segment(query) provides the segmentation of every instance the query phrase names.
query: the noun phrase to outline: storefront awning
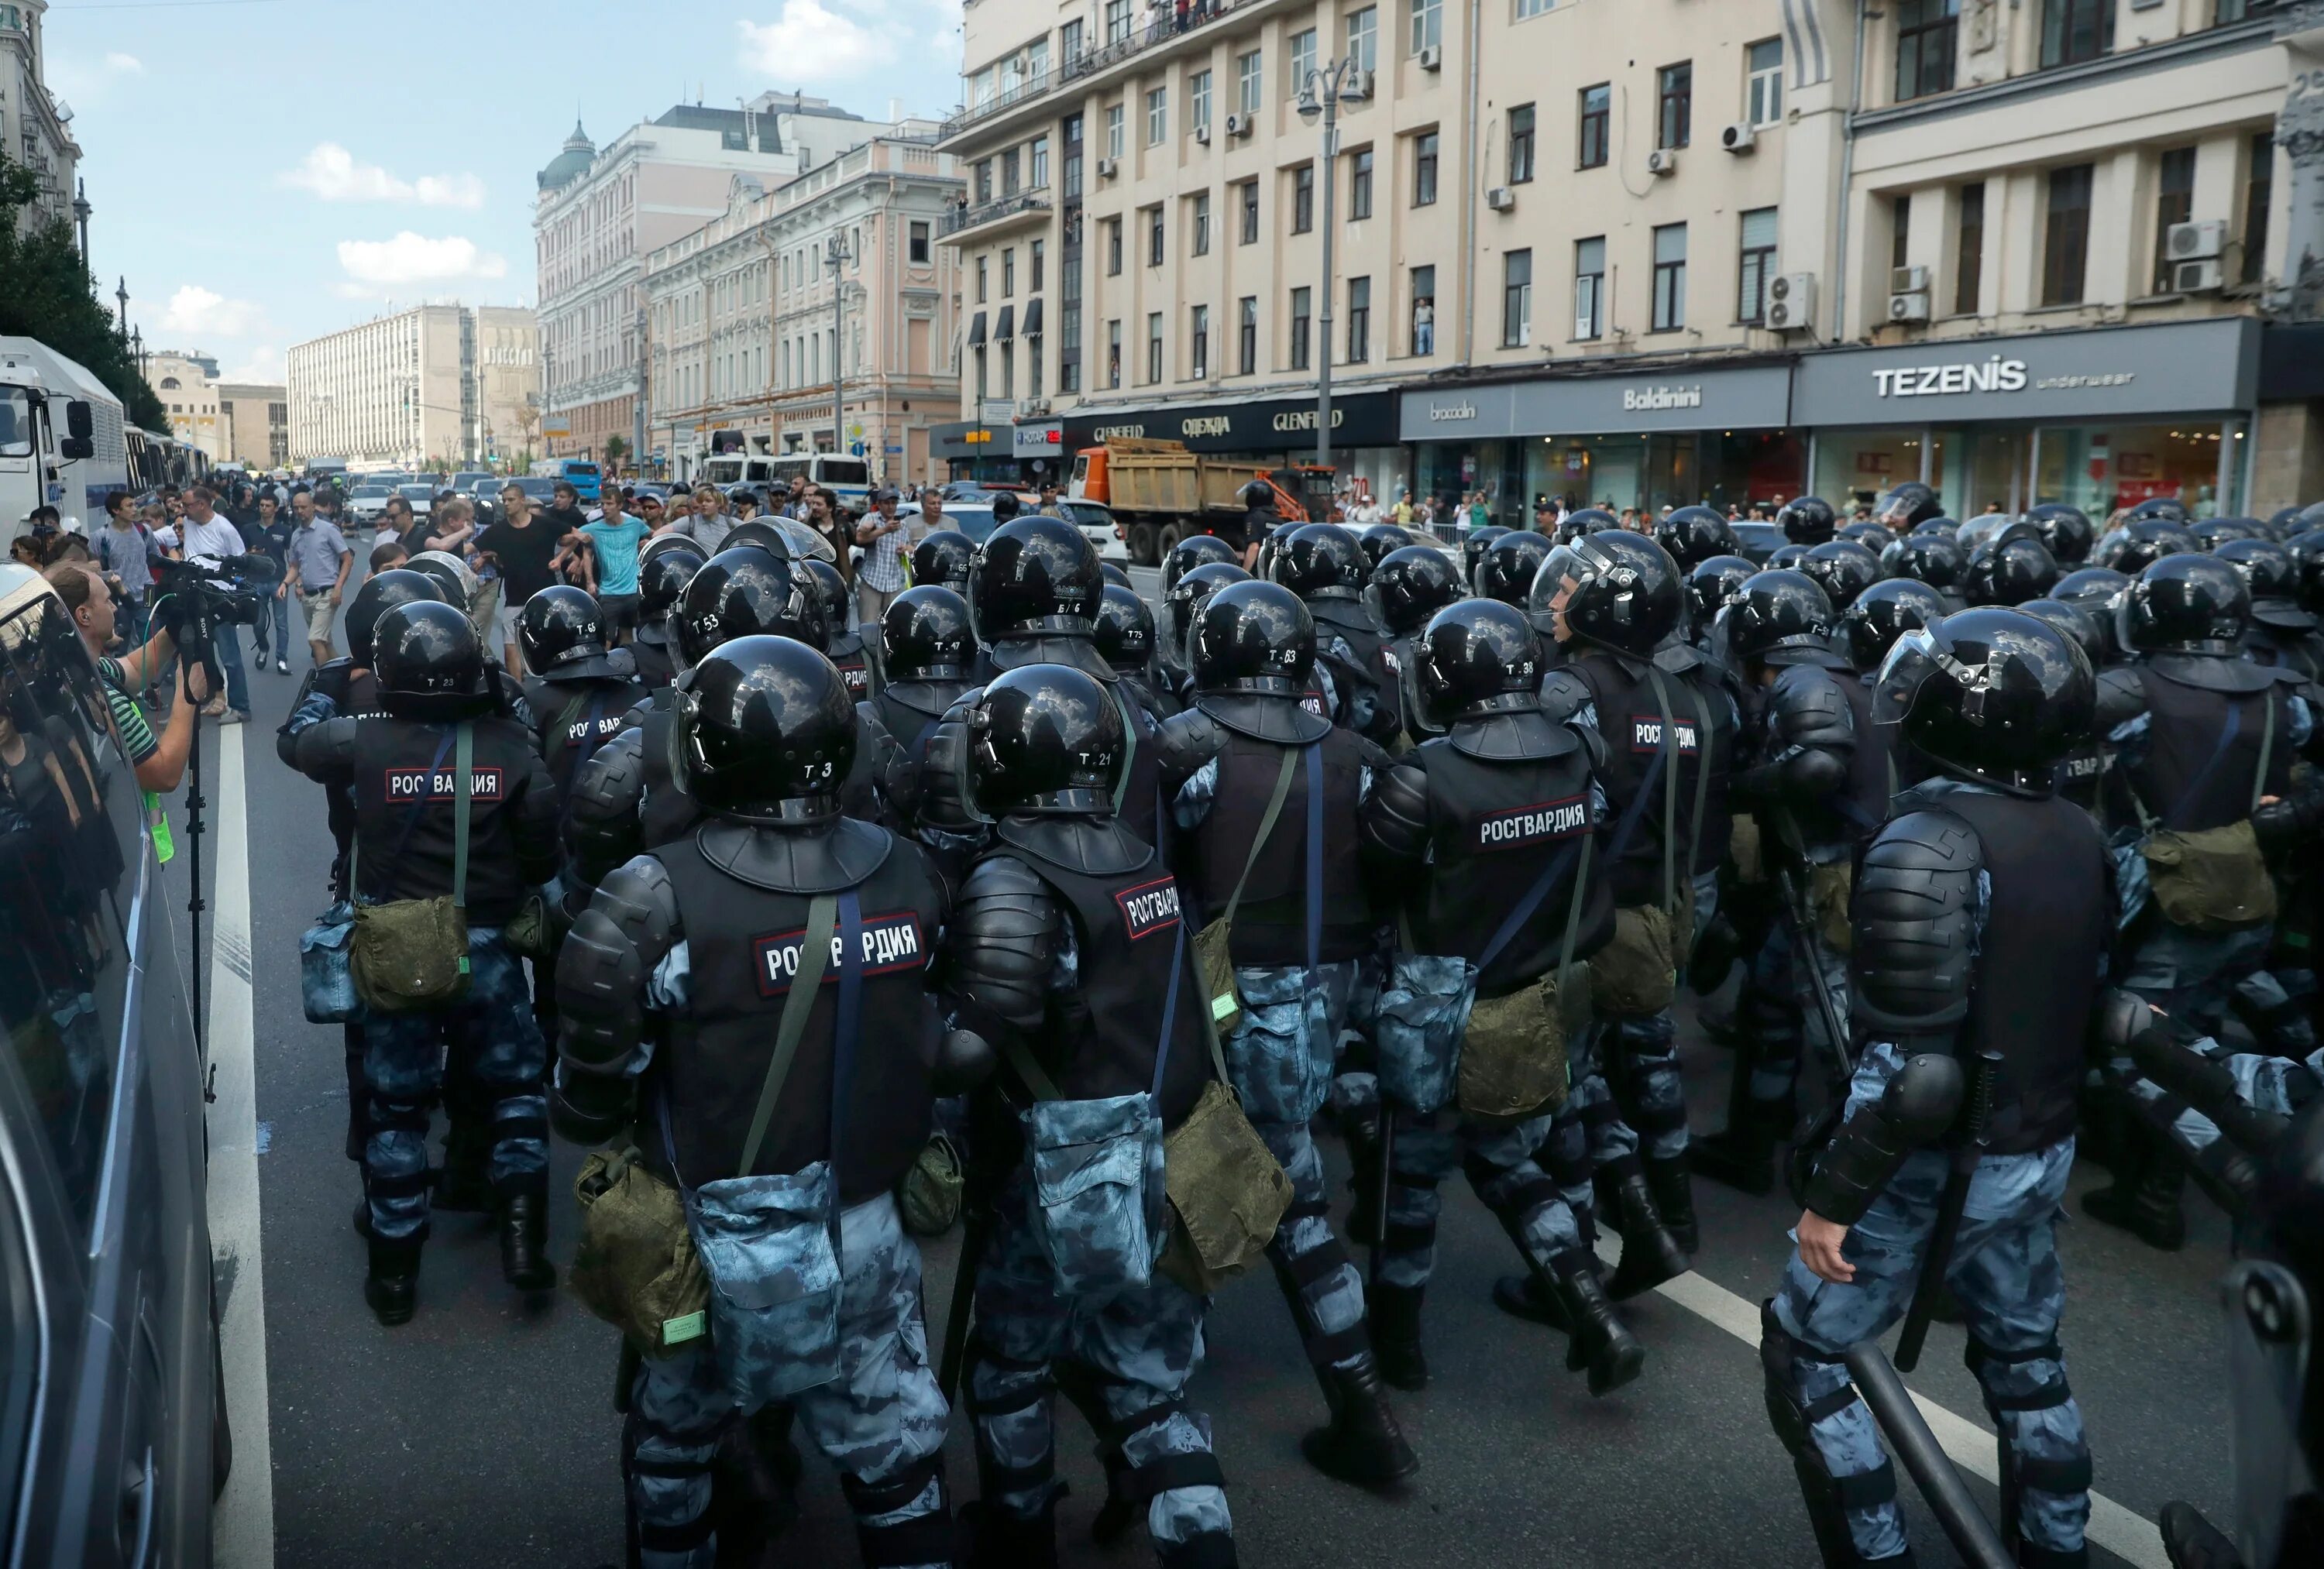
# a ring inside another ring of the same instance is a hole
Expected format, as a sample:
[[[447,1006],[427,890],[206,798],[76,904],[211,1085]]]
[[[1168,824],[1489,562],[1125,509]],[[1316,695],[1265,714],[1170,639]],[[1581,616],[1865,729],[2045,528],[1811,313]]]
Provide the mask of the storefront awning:
[[[973,316],[968,333],[967,343],[970,347],[983,345],[987,339],[987,317],[985,312],[979,310]]]
[[[1026,304],[1022,330],[1024,336],[1030,338],[1042,336],[1043,300],[1038,297]]]
[[[1014,338],[1015,309],[1013,305],[1001,307],[993,335],[995,341],[1006,341]]]

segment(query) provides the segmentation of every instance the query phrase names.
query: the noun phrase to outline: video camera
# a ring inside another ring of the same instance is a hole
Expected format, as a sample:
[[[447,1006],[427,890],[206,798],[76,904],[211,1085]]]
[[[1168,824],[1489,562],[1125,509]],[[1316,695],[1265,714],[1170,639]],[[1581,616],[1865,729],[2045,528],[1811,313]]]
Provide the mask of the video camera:
[[[265,554],[244,554],[218,562],[163,560],[156,564],[159,574],[153,601],[154,617],[170,634],[187,668],[201,667],[216,692],[220,676],[213,654],[214,632],[219,623],[255,626],[265,610],[265,603],[282,577],[282,567]]]

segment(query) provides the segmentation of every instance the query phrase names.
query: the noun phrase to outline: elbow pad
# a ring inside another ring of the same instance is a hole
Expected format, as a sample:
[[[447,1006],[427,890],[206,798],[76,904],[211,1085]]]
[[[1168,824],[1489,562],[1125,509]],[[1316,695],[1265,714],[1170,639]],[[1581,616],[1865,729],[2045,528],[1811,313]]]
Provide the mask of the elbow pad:
[[[997,1053],[991,1043],[974,1030],[964,1026],[944,1030],[939,1041],[934,1078],[934,1092],[940,1097],[972,1093],[991,1077],[998,1062]]]
[[[1417,864],[1425,859],[1429,845],[1429,816],[1426,774],[1407,763],[1400,763],[1375,775],[1373,788],[1360,812],[1360,840],[1366,851],[1393,862]]]
[[[1887,1085],[1879,1100],[1859,1109],[1842,1124],[1805,1187],[1805,1208],[1840,1225],[1855,1225],[1911,1154],[1945,1132],[1957,1117],[1967,1088],[1961,1067],[1951,1056],[1925,1052],[1911,1058]]]
[[[2102,1061],[2131,1057],[2133,1042],[2147,1030],[2159,1027],[2159,1016],[2144,998],[2118,987],[2107,987],[2100,992],[2091,1016],[2089,1039],[2096,1056]]]
[[[675,897],[665,869],[651,858],[640,858],[609,875],[559,948],[556,971],[560,1030],[559,1054],[572,1070],[584,1074],[624,1074],[642,1032],[642,996],[647,977],[675,944],[679,934]]]
[[[558,873],[559,859],[558,827],[559,807],[554,782],[538,757],[530,758],[526,782],[512,822],[512,834],[521,873],[528,884],[546,883]]]
[[[2236,1149],[2247,1155],[2264,1155],[2274,1149],[2290,1124],[2284,1116],[2251,1106],[2243,1098],[2229,1068],[2189,1050],[2170,1031],[2158,1024],[2141,1032],[2129,1044],[2129,1055],[2139,1072],[2211,1120]]]
[[[577,877],[593,885],[642,850],[640,809],[645,789],[641,731],[632,729],[621,732],[601,747],[576,774],[568,785],[565,846]]]
[[[982,1008],[1007,1026],[1025,1032],[1038,1029],[1044,1019],[1056,951],[1056,934],[1061,916],[1052,892],[1035,874],[1010,857],[996,856],[976,864],[965,880],[950,929],[949,991],[973,1012]]]
[[[1225,748],[1228,734],[1209,714],[1198,708],[1188,708],[1161,724],[1157,737],[1156,754],[1167,795],[1174,796],[1184,784]]]
[[[1801,665],[1785,668],[1769,691],[1766,729],[1771,752],[1780,755],[1798,747],[1851,752],[1858,739],[1852,708],[1832,673],[1818,666]]]
[[[346,777],[352,770],[358,720],[342,715],[303,729],[295,739],[296,753],[294,766],[309,778],[326,784]]]
[[[1948,812],[1917,811],[1886,824],[1865,853],[1855,876],[1850,909],[1852,1016],[1860,1038],[1894,1041],[1903,1047],[1946,1039],[1968,1014],[1979,911],[1982,845],[1967,824]]]

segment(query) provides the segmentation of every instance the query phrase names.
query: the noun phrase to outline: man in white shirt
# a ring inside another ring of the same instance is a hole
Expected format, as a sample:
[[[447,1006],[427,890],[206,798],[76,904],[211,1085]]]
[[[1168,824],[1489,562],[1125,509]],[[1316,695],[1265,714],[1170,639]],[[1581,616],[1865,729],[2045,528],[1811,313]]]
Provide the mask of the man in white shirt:
[[[246,548],[239,529],[215,510],[216,495],[206,487],[196,486],[184,493],[184,518],[180,528],[185,559],[216,567],[244,553]],[[226,691],[202,711],[229,725],[246,722],[250,717],[250,702],[237,626],[223,619],[216,624],[213,644],[217,658],[225,674]]]

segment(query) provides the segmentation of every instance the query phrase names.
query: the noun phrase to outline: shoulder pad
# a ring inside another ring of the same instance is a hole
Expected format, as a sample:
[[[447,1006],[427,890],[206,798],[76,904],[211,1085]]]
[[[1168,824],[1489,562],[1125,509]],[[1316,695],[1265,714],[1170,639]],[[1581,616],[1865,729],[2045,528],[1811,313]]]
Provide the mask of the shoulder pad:
[[[1543,711],[1554,720],[1563,723],[1572,723],[1575,715],[1595,703],[1594,693],[1579,672],[1570,665],[1561,665],[1549,670],[1541,684],[1540,698]]]
[[[297,735],[295,765],[301,773],[318,780],[342,773],[352,767],[359,720],[350,716],[340,716],[307,727]]]
[[[1157,758],[1167,781],[1179,782],[1190,777],[1223,751],[1228,739],[1226,729],[1198,706],[1179,712],[1160,723],[1157,742]]]
[[[1428,847],[1429,808],[1427,777],[1425,769],[1408,758],[1398,760],[1375,777],[1373,787],[1361,809],[1359,826],[1365,847],[1394,860],[1416,863],[1424,859]]]
[[[599,748],[569,781],[567,794],[565,837],[576,873],[586,882],[602,876],[641,848],[639,812],[645,788],[641,730],[623,730]]]
[[[1005,853],[984,856],[971,867],[962,885],[961,897],[964,904],[972,899],[1030,895],[1051,896],[1049,885],[1016,856]]]
[[[679,913],[672,883],[661,862],[650,855],[641,855],[614,868],[596,889],[589,907],[604,914],[651,963],[658,963],[680,935]]]
[[[1046,1013],[1061,914],[1051,888],[1013,855],[988,856],[972,867],[964,884],[949,930],[948,990],[975,1011],[988,1011],[1020,1031],[1037,1027]]]
[[[1853,742],[1855,735],[1853,711],[1833,672],[1819,665],[1784,666],[1769,693],[1767,712],[1771,734],[1788,746],[1810,746]]]
[[[1359,763],[1361,766],[1373,770],[1376,776],[1394,766],[1395,758],[1379,742],[1361,735],[1354,735]]]
[[[1909,1042],[1943,1032],[1966,1016],[1973,977],[1976,940],[1981,918],[1983,846],[1969,824],[1948,812],[1928,810],[1911,812],[1886,823],[1866,849],[1855,876],[1850,913],[1856,1015],[1862,1034]]]
[[[2135,667],[2116,665],[2102,670],[2098,677],[2095,728],[2101,738],[2147,711],[2149,704],[2143,681]]]

